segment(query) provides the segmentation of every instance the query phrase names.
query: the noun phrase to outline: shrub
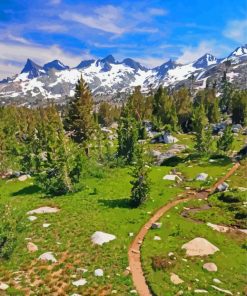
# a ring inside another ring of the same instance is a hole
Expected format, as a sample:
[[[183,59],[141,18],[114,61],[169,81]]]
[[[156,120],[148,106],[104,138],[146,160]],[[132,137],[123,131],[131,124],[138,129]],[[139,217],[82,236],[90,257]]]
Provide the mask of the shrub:
[[[155,256],[151,258],[152,260],[152,266],[153,270],[165,270],[175,265],[174,261],[171,261],[170,258],[167,258],[163,256]]]

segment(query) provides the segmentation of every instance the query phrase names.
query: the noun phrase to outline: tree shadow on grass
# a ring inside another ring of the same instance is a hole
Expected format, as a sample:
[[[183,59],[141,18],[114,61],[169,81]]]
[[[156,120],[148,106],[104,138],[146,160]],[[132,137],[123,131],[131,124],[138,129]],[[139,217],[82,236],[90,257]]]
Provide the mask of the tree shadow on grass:
[[[125,198],[121,199],[116,199],[112,200],[104,199],[100,199],[98,202],[103,205],[110,208],[127,208],[131,209],[132,207],[131,208],[131,203],[129,198]]]
[[[29,186],[28,186],[17,191],[13,193],[12,192],[12,196],[27,195],[35,194],[41,191],[41,189],[36,185],[31,185]]]

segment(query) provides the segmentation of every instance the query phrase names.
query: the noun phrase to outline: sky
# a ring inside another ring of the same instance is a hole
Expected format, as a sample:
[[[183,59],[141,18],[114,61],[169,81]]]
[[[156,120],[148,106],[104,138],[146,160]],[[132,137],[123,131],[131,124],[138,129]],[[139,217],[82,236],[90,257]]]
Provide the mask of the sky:
[[[220,58],[228,55],[237,47],[247,43],[247,0],[114,0],[110,1],[102,0],[0,0],[0,79],[20,72],[28,57],[40,65],[55,59],[59,59],[65,64],[75,68],[82,60],[102,58],[111,54],[119,61],[127,57],[132,58],[149,67],[160,65],[171,58],[182,63],[188,63],[207,53],[211,53]]]

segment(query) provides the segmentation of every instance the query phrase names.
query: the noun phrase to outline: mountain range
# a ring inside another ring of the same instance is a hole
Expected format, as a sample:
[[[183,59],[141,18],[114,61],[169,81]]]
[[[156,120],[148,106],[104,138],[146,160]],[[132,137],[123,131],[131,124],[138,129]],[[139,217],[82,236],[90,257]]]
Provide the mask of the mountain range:
[[[132,91],[135,86],[140,85],[143,92],[147,92],[158,87],[160,85],[177,88],[183,85],[190,86],[193,80],[194,87],[198,89],[205,87],[207,82],[211,82],[218,85],[225,71],[229,80],[233,82],[238,88],[247,88],[246,80],[247,72],[247,44],[237,48],[225,58],[219,59],[211,54],[207,53],[194,62],[187,64],[180,64],[175,61],[170,60],[157,67],[151,69],[130,58],[126,58],[121,61],[117,61],[111,54],[102,59],[97,59],[83,60],[78,66],[71,68],[65,65],[60,60],[54,60],[41,66],[28,59],[21,73],[0,81],[0,105],[12,103],[20,104],[30,106],[35,106],[47,103],[47,100],[54,100],[60,104],[65,102],[66,98],[74,95],[74,90],[76,82],[82,75],[89,85],[96,101],[107,100],[120,100]]]

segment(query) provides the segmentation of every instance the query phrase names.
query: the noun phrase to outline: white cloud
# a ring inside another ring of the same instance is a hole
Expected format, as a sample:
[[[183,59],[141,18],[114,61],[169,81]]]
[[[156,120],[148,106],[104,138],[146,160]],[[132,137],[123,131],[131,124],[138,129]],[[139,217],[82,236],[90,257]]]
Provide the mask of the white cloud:
[[[110,5],[105,6],[99,7],[94,10],[94,14],[90,16],[83,13],[82,14],[66,11],[60,14],[60,17],[65,20],[72,21],[82,24],[88,27],[102,31],[119,35],[123,34],[126,30],[126,27],[118,25],[119,22],[122,18],[122,13],[120,9]]]
[[[168,59],[165,57],[156,58],[154,57],[148,57],[144,58],[136,58],[134,59],[143,65],[149,68],[153,68],[161,65],[167,61]]]
[[[57,5],[61,3],[61,0],[50,0],[49,3],[49,4],[53,5]]]
[[[207,53],[211,53],[217,57],[219,57],[223,56],[231,50],[229,47],[222,44],[220,44],[213,40],[208,40],[210,41],[203,41],[196,46],[186,46],[182,47],[182,55],[178,58],[177,62],[182,63],[188,63],[192,62],[196,60],[202,56]]]
[[[158,8],[152,8],[150,9],[149,10],[149,14],[155,16],[163,16],[168,14],[168,11],[164,9]]]
[[[227,24],[226,28],[223,33],[226,37],[240,43],[244,43],[247,42],[247,19],[243,19],[245,20],[235,20],[231,21]]]
[[[38,29],[42,31],[44,31],[48,33],[58,33],[65,32],[67,31],[67,27],[63,25],[57,24],[42,24],[38,26]]]
[[[30,42],[26,39],[22,37],[13,35],[14,34],[8,33],[7,33],[5,37],[7,39],[11,41],[13,41],[24,44],[30,44]]]
[[[32,44],[28,45],[7,43],[0,42],[0,67],[1,71],[0,75],[4,75],[1,77],[6,77],[6,75],[11,75],[15,74],[20,71],[22,66],[21,67],[13,66],[16,64],[24,65],[27,58],[33,59],[37,63],[42,65],[47,62],[55,59],[59,59],[65,64],[71,66],[76,66],[81,60],[86,59],[92,58],[92,55],[87,51],[82,52],[80,55],[71,54],[61,49],[59,46],[55,45],[48,47],[44,47],[40,45]]]

